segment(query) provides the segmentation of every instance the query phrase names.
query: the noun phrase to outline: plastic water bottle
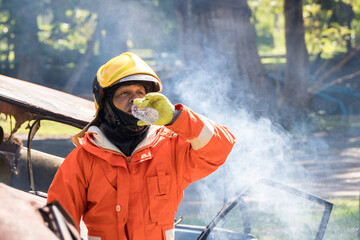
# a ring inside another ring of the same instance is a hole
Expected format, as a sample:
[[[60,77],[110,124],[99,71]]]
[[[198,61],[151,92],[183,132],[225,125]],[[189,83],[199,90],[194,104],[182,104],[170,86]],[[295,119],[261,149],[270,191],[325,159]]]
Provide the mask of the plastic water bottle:
[[[131,109],[133,116],[139,119],[148,124],[152,124],[156,122],[157,121],[159,116],[158,112],[154,109],[149,107],[147,107],[140,109],[135,105],[133,105]]]

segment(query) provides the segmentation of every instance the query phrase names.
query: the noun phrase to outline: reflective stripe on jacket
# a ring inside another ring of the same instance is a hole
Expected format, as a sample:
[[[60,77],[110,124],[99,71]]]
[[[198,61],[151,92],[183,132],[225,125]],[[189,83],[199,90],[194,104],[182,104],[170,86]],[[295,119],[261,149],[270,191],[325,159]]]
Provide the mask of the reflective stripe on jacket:
[[[228,129],[200,115],[195,113],[185,106],[179,104],[175,107],[182,111],[178,119],[170,126],[163,127],[151,126],[147,138],[142,141],[129,158],[125,156],[109,141],[104,136],[97,127],[91,127],[80,141],[81,145],[74,149],[64,161],[57,172],[48,192],[48,203],[54,200],[58,200],[74,219],[78,226],[82,215],[88,230],[88,235],[94,239],[109,240],[170,240],[175,238],[173,228],[175,213],[183,197],[183,191],[190,183],[203,178],[213,172],[225,161],[233,146],[235,141],[234,137]]]

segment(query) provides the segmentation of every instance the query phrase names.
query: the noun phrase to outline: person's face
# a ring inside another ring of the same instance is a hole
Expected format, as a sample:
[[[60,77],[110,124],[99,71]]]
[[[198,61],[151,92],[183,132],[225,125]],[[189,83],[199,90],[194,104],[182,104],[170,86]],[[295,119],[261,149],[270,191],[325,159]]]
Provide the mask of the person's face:
[[[114,94],[113,99],[113,103],[115,107],[122,111],[132,115],[131,110],[132,103],[135,98],[142,98],[144,97],[146,93],[145,89],[142,85],[138,84],[133,84],[135,85],[131,85],[123,86],[119,87]]]

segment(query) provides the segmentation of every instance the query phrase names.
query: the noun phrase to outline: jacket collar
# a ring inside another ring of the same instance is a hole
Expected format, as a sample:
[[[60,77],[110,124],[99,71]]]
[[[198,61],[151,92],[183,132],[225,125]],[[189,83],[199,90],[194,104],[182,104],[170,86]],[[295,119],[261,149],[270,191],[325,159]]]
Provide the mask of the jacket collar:
[[[118,147],[109,140],[106,137],[104,133],[102,133],[100,129],[96,126],[90,126],[88,130],[87,131],[87,135],[89,136],[89,140],[98,147],[112,151],[118,152],[123,154]],[[134,150],[133,153],[140,149],[149,145],[153,142],[155,141],[158,131],[161,127],[155,125],[151,125],[146,137],[142,140]]]

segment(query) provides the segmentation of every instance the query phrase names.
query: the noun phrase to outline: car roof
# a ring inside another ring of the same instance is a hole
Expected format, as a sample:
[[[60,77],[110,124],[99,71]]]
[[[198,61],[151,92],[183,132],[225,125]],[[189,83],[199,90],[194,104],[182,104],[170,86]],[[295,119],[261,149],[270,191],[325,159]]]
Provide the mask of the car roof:
[[[33,118],[40,118],[52,120],[64,123],[81,128],[83,127],[92,120],[95,113],[95,107],[93,102],[86,99],[40,85],[9,77],[0,74],[0,100],[10,105],[21,109],[28,113],[30,113]],[[0,111],[6,114],[6,110],[2,109],[0,105]]]

